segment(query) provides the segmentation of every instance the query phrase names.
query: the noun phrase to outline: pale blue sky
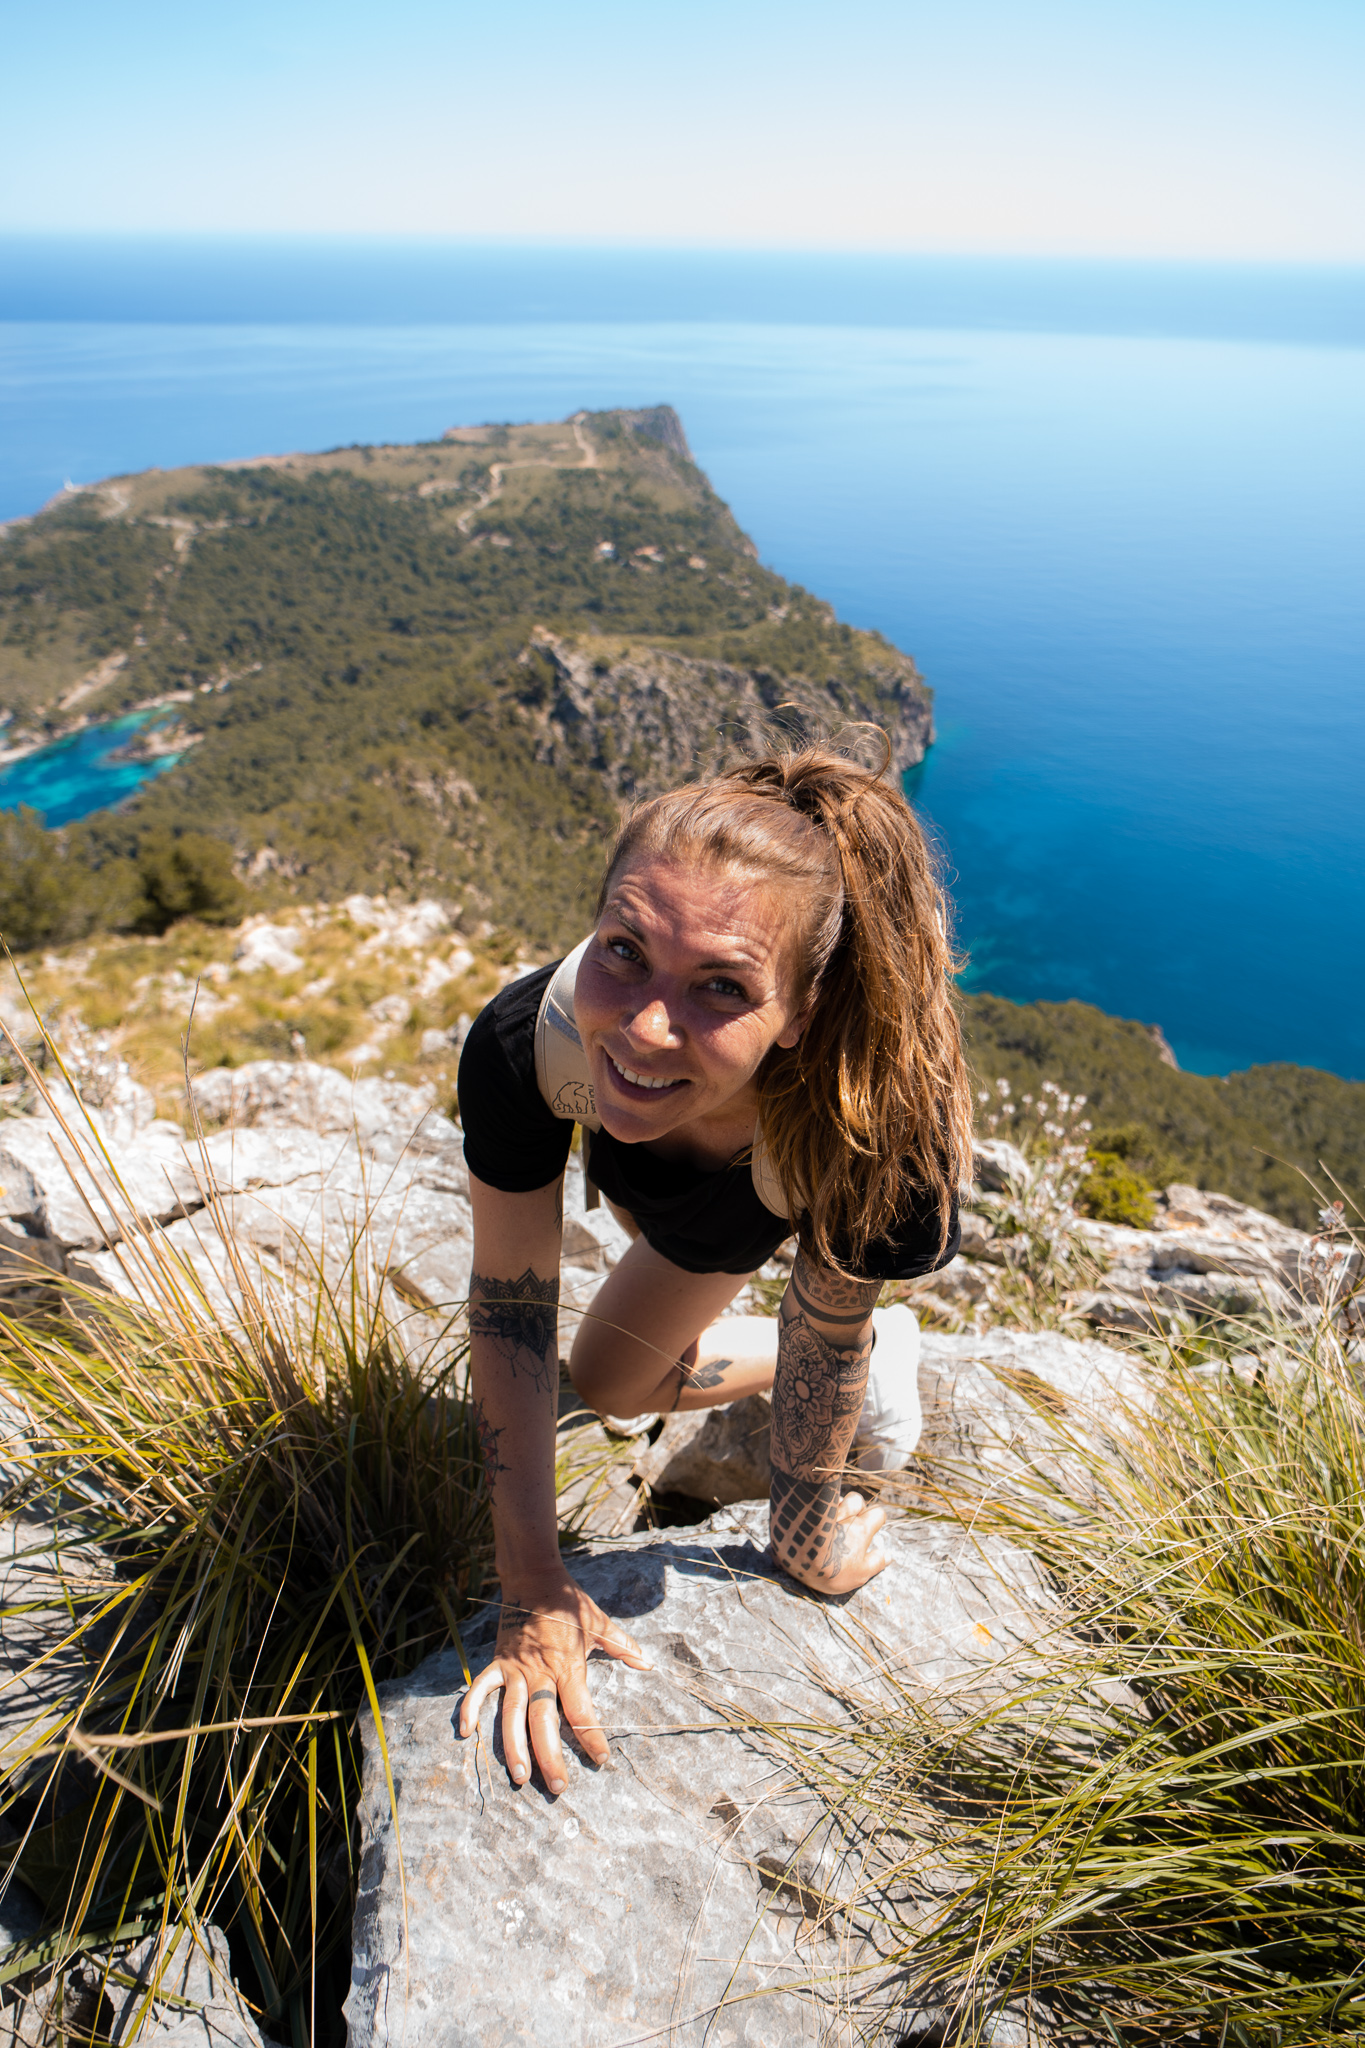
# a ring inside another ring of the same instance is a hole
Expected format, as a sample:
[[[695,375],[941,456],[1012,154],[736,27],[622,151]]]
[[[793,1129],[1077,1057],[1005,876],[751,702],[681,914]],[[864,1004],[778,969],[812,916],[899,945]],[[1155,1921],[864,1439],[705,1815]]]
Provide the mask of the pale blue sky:
[[[686,6],[534,0],[231,0],[0,0],[0,229],[347,230],[629,243],[1365,260],[1365,0],[793,0],[693,0]]]

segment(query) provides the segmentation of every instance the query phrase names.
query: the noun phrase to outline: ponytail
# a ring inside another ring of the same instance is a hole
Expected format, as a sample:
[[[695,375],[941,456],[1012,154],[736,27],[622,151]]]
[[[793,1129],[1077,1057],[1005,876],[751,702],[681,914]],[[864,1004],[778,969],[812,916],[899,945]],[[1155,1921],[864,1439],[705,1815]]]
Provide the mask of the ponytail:
[[[947,906],[924,835],[903,795],[885,778],[891,749],[881,734],[886,753],[880,770],[869,770],[827,744],[782,748],[721,776],[639,805],[623,826],[603,883],[602,902],[616,868],[639,851],[733,869],[766,883],[788,883],[799,911],[796,1002],[811,1011],[797,1046],[771,1049],[758,1074],[762,1136],[808,1254],[825,1267],[858,1266],[870,1242],[891,1232],[908,1211],[939,1211],[940,1250],[947,1242],[955,1196],[970,1177],[972,1098],[951,991],[957,963],[947,936]]]

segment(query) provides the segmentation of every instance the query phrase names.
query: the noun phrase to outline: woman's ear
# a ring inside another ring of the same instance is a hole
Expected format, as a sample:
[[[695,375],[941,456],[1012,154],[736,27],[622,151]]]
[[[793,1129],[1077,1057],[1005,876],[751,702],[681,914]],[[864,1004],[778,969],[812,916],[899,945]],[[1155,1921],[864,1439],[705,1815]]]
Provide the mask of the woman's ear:
[[[812,1007],[809,1005],[794,1017],[778,1036],[774,1043],[781,1049],[794,1049],[801,1037],[809,1021]]]

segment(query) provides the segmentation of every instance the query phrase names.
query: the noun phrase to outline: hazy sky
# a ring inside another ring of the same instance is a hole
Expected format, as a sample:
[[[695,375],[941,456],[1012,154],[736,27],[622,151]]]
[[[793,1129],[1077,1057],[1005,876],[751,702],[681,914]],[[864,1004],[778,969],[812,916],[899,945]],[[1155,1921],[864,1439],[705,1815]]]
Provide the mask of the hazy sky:
[[[638,0],[249,0],[0,0],[0,228],[404,231],[568,241],[1365,260],[1365,0],[781,0],[696,0],[664,7]]]

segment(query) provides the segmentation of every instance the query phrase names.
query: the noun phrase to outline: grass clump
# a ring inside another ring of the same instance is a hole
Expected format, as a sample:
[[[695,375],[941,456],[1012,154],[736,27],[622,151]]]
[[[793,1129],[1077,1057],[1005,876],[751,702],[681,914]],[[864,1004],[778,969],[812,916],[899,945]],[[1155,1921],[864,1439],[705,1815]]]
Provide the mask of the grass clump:
[[[1123,1416],[1111,1442],[1070,1441],[1068,1489],[1022,1462],[1008,1487],[949,1489],[949,1503],[977,1535],[1005,1536],[1039,1561],[1046,1589],[1037,1638],[990,1682],[931,1699],[913,1679],[884,1669],[863,1695],[844,1698],[850,1724],[818,1746],[815,1776],[865,1874],[850,1911],[904,1978],[908,2005],[944,2044],[987,2042],[1004,2008],[1078,2044],[1235,2043],[1241,2048],[1303,2048],[1365,2038],[1365,1398],[1350,1332],[1359,1308],[1360,1243],[1342,1233],[1322,1247],[1323,1313],[1314,1328],[1278,1328],[1238,1370],[1165,1364],[1145,1413]]]
[[[178,1921],[222,1923],[271,2030],[309,2041],[319,2005],[334,2019],[350,1951],[352,1812],[360,1778],[356,1709],[446,1640],[482,1586],[492,1539],[458,1347],[436,1373],[417,1371],[384,1314],[356,1285],[340,1297],[320,1288],[310,1314],[256,1302],[237,1332],[173,1308],[180,1277],[167,1273],[161,1312],[102,1303],[80,1337],[0,1318],[0,1388],[28,1417],[28,1441],[13,1451],[9,1506],[58,1521],[60,1534],[31,1549],[10,1628],[47,1582],[46,1644],[24,1678],[43,1693],[43,1714],[8,1743],[3,1813],[19,1837],[14,1868],[39,1895],[68,1953]]]

